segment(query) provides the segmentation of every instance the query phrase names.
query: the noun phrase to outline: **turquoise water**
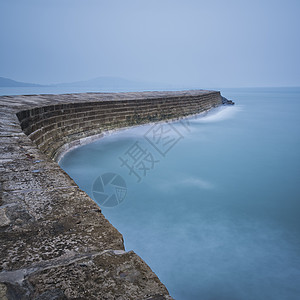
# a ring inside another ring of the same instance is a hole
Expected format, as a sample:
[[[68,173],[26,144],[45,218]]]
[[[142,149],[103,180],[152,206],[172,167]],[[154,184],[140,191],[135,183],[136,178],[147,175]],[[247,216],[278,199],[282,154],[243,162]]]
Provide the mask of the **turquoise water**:
[[[187,121],[168,124],[146,125],[113,133],[93,143],[77,148],[66,154],[60,162],[61,167],[92,197],[98,198],[99,186],[93,182],[104,173],[117,173],[126,181],[127,196],[118,198],[120,204],[112,207],[102,207],[103,214],[124,235],[126,250],[132,249],[144,259],[167,287],[171,295],[178,300],[183,299],[300,299],[300,138],[300,89],[223,89],[222,95],[237,102],[235,106],[218,108],[207,114],[192,118]],[[121,160],[133,163],[130,159],[136,158],[138,151],[144,155],[142,163],[130,170]],[[114,193],[113,187],[105,184],[103,194],[108,195]]]

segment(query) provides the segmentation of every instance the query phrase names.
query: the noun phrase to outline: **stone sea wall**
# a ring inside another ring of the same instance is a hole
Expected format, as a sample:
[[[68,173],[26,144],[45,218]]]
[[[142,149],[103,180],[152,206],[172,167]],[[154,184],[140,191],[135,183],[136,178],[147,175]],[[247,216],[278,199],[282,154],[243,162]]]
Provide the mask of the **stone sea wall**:
[[[97,93],[52,95],[0,96],[0,266],[0,299],[157,299],[171,299],[166,288],[141,258],[132,251],[126,252],[124,248],[123,237],[102,215],[101,210],[87,194],[80,190],[76,184],[59,166],[55,161],[62,153],[72,146],[80,144],[82,139],[101,134],[108,130],[156,121],[178,118],[204,111],[220,105],[224,102],[219,92],[197,90],[178,92],[108,93]]]
[[[56,104],[24,110],[17,113],[18,118],[20,121],[22,130],[37,144],[40,150],[52,158],[56,158],[60,152],[64,150],[61,147],[79,139],[101,133],[105,131],[117,128],[146,123],[185,116],[210,109],[221,104],[220,94],[218,92],[204,93],[203,92],[198,95],[188,96],[172,94],[167,97],[153,97],[149,102],[149,98],[113,100],[103,99],[105,101],[72,102],[61,104]]]

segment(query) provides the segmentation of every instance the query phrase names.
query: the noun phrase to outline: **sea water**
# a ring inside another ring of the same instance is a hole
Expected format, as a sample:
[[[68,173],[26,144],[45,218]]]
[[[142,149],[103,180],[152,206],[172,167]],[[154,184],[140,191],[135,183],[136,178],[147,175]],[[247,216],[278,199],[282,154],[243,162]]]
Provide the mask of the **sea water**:
[[[166,286],[173,297],[178,300],[199,299],[246,299],[265,300],[300,299],[300,95],[300,88],[271,89],[224,89],[221,94],[237,103],[233,106],[221,107],[207,113],[169,123],[150,124],[111,133],[96,141],[68,152],[60,162],[61,167],[68,172],[78,185],[100,204],[104,215],[124,236],[126,251],[133,250],[143,258]]]

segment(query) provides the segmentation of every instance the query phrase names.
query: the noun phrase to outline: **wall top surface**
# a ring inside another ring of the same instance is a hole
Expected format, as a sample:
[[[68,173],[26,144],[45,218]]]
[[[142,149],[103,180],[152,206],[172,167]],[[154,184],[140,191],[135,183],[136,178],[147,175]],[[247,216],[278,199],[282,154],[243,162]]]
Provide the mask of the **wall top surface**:
[[[109,93],[88,93],[56,94],[26,95],[6,96],[0,96],[0,108],[6,107],[12,109],[16,112],[21,110],[33,108],[39,106],[55,105],[59,104],[70,103],[80,103],[89,102],[106,101],[129,100],[138,100],[145,99],[166,98],[181,97],[194,96],[198,96],[206,94],[214,93],[214,91],[202,90],[187,90],[185,91],[157,91],[135,92]]]

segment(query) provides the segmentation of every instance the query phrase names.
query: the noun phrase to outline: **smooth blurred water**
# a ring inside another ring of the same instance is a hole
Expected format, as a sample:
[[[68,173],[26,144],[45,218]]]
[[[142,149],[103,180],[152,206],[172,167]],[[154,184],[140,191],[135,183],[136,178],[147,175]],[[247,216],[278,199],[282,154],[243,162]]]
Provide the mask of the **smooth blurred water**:
[[[93,197],[92,186],[95,179],[103,173],[114,172],[121,175],[126,181],[128,190],[125,200],[117,206],[103,209],[104,216],[124,235],[126,250],[132,249],[144,259],[167,287],[171,295],[177,299],[250,299],[300,299],[300,137],[300,88],[286,89],[223,89],[222,94],[236,102],[236,106],[219,108],[204,116],[190,119],[190,124],[174,123],[173,138],[177,139],[179,131],[183,137],[163,156],[143,137],[153,124],[116,132],[93,143],[75,149],[65,155],[60,164],[75,180],[80,187]],[[119,157],[124,158],[127,150],[136,142],[151,153],[157,162],[138,183],[135,174],[129,175],[129,170],[121,164]]]

